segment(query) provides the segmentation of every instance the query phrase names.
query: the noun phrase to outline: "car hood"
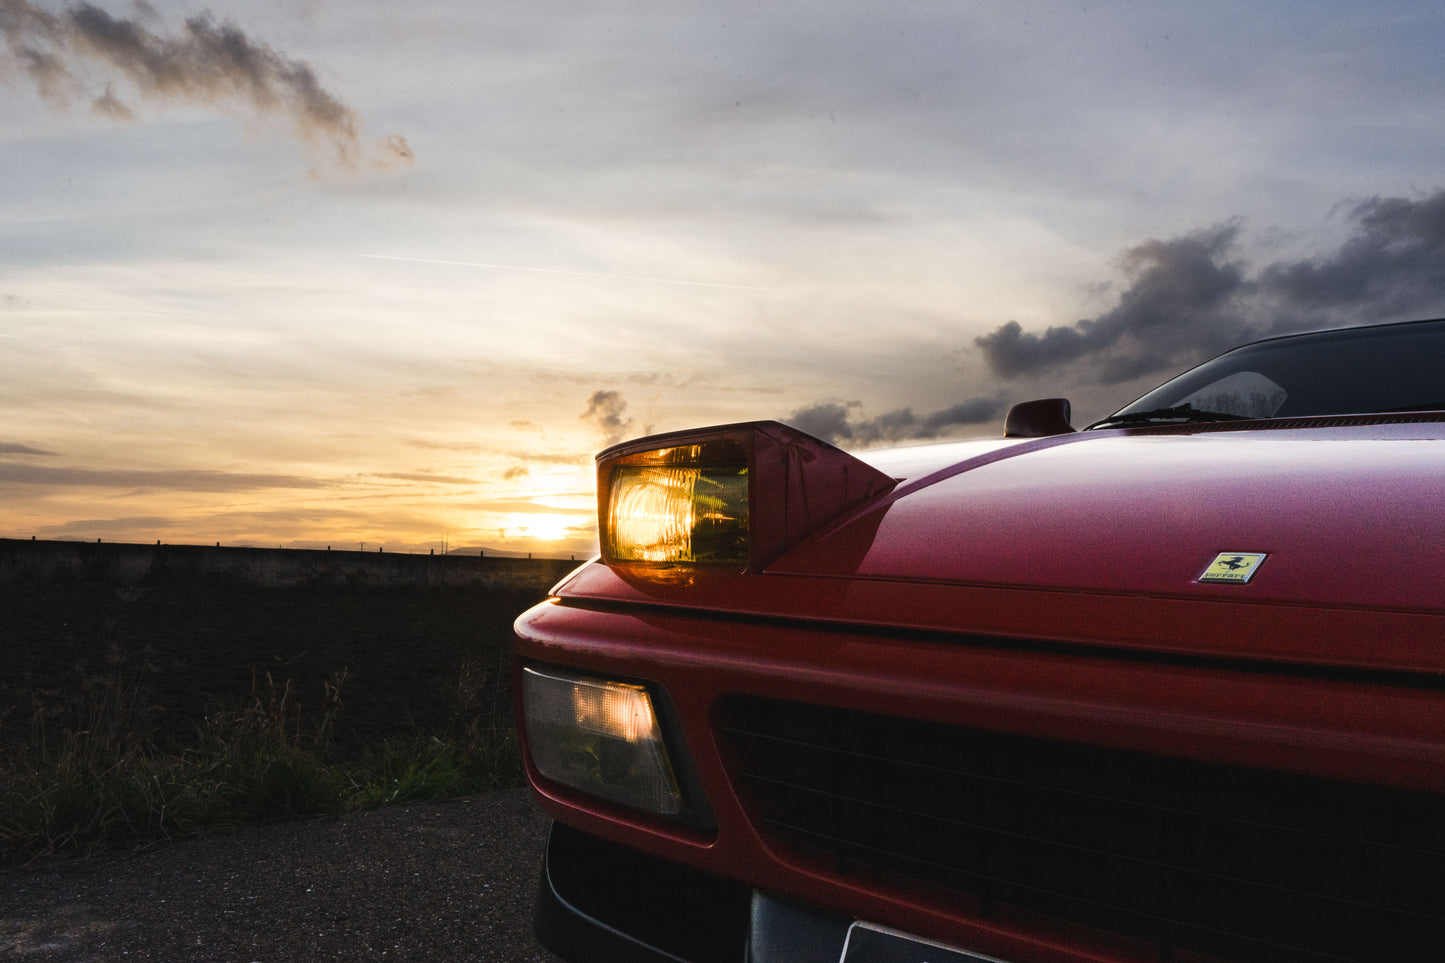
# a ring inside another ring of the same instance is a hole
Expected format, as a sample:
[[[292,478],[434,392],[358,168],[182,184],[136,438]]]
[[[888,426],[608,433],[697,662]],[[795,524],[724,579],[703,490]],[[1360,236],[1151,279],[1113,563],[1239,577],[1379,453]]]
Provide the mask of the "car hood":
[[[1009,444],[979,443],[885,453],[868,460],[904,479],[891,494],[806,541],[769,567],[769,572],[1119,594],[1210,598],[1268,603],[1387,608],[1439,613],[1445,610],[1445,498],[1445,424],[1427,423],[1391,425],[1353,424],[1286,429],[1097,431]],[[1199,577],[1221,553],[1261,553],[1267,556],[1248,584],[1202,584]],[[929,457],[964,456],[929,473]]]

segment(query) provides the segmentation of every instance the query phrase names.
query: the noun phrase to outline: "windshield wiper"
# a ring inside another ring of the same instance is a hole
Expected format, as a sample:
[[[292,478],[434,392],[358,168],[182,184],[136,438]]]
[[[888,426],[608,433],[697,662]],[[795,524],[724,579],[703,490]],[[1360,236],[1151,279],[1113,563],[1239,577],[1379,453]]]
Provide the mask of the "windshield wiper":
[[[1177,406],[1117,414],[1090,425],[1089,429],[1108,427],[1131,427],[1143,425],[1150,425],[1163,422],[1187,424],[1247,420],[1251,420],[1249,416],[1194,408],[1192,404],[1186,403]]]

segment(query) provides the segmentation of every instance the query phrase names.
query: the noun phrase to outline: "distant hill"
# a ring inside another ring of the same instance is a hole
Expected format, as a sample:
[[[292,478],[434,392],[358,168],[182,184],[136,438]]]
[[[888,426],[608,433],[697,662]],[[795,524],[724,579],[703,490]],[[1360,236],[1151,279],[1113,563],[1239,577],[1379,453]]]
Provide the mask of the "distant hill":
[[[505,558],[525,558],[567,560],[581,563],[589,558],[591,554],[577,553],[538,551],[528,552],[507,548],[500,548],[485,546],[472,546],[450,549],[445,554],[449,556],[475,556]]]

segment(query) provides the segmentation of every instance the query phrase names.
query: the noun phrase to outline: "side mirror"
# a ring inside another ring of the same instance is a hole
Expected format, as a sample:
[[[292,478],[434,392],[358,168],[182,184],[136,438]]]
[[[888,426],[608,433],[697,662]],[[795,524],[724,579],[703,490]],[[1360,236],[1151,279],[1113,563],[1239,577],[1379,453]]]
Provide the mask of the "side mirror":
[[[1005,437],[1034,438],[1070,433],[1076,430],[1070,425],[1071,406],[1066,398],[1050,398],[1015,404],[1008,413],[1005,425]]]

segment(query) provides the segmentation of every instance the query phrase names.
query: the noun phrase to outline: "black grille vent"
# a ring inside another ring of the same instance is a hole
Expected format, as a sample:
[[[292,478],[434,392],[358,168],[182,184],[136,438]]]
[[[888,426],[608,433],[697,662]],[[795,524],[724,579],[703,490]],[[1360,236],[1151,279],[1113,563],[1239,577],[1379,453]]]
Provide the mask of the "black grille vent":
[[[769,839],[826,872],[883,885],[923,886],[976,912],[1043,916],[1156,944],[1162,961],[1192,954],[1252,961],[1439,960],[1445,952],[1445,801],[1441,797],[918,722],[798,704],[748,699],[726,705],[720,730],[735,780],[756,825]]]

